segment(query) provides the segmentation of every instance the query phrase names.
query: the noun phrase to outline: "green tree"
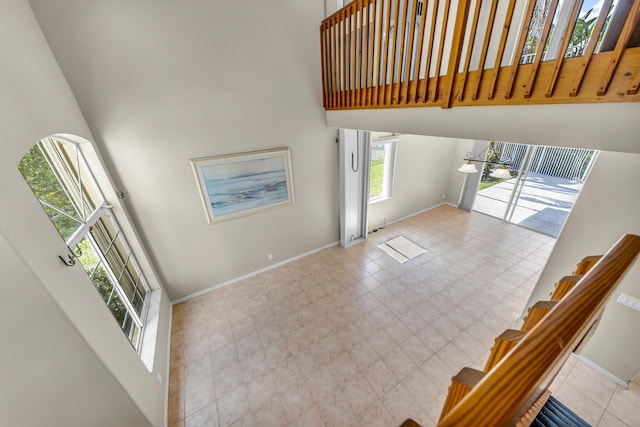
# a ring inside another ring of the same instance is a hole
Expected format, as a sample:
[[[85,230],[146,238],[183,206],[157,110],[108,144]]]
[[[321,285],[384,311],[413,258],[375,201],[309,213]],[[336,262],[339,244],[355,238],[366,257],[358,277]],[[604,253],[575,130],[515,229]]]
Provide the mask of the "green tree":
[[[38,143],[27,152],[18,165],[19,170],[37,198],[45,211],[64,240],[68,240],[83,222],[79,218],[78,211],[62,185],[55,172],[50,166]],[[86,237],[74,249],[78,259],[103,299],[120,325],[123,325],[127,313],[126,308],[114,290],[114,287],[99,259]]]
[[[578,18],[576,21],[572,35],[570,41],[570,46],[577,46],[587,42],[590,38],[594,28],[595,22],[597,18],[593,18],[589,19],[590,14],[592,13],[593,9],[589,9],[583,16]]]
[[[38,144],[36,144],[25,155],[21,160],[18,166],[19,170],[42,205],[45,211],[62,237],[67,240],[79,226],[81,223],[77,209],[69,198],[55,173],[50,166]]]

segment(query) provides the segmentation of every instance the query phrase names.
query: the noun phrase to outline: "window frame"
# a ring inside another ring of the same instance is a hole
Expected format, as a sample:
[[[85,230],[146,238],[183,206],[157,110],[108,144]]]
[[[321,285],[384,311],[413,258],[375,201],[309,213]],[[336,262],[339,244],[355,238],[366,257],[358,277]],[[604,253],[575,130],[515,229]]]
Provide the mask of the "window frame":
[[[98,261],[90,272],[83,266],[91,285],[95,287],[104,302],[106,307],[113,315],[127,339],[137,353],[141,354],[146,322],[152,290],[117,220],[112,206],[108,203],[91,167],[87,161],[81,144],[58,135],[52,135],[39,141],[30,150],[37,148],[43,157],[69,202],[74,206],[78,219],[61,209],[45,201],[34,191],[34,195],[43,208],[48,207],[78,223],[77,227],[67,239],[60,234],[69,249],[77,259],[82,257],[79,245],[85,238]],[[113,237],[109,236],[109,249],[104,252],[92,233],[99,220],[106,229],[113,229]],[[93,281],[93,275],[101,266],[112,288],[107,301]],[[109,304],[116,296],[125,309],[121,324]],[[126,273],[133,284],[131,300],[119,279]],[[111,249],[123,264],[120,273],[116,272],[116,268],[109,259],[107,255]],[[134,301],[142,301],[142,307],[137,311]],[[54,224],[53,219],[45,209],[46,213]],[[143,297],[140,287],[145,290]],[[31,183],[25,178],[30,188]],[[132,278],[131,268],[135,273]]]
[[[370,149],[369,172],[369,178],[370,182],[369,187],[369,195],[368,204],[373,204],[387,200],[392,197],[396,158],[397,154],[397,145],[399,141],[399,137],[394,137],[390,138],[380,139],[370,142]],[[370,193],[371,187],[371,164],[373,160],[372,152],[375,146],[384,146],[384,161],[383,174],[382,191],[380,195],[372,197]]]

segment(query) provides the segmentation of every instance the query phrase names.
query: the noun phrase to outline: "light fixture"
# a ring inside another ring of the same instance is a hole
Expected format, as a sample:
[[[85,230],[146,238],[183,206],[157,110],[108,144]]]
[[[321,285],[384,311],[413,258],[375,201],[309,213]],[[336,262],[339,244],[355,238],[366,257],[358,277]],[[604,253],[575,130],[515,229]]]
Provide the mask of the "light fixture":
[[[468,173],[474,173],[478,172],[478,170],[475,165],[470,161],[472,160],[467,160],[458,170],[459,172]]]
[[[509,179],[512,177],[510,172],[505,165],[501,165],[500,167],[493,170],[489,175],[491,177],[501,179]]]
[[[491,172],[489,176],[500,179],[507,179],[511,178],[511,174],[507,167],[510,165],[509,160],[507,161],[502,161],[502,156],[496,144],[492,141],[486,149],[475,157],[469,152],[463,160],[466,162],[457,170],[463,173],[476,173],[479,171],[472,162],[482,163],[494,165],[499,166]]]

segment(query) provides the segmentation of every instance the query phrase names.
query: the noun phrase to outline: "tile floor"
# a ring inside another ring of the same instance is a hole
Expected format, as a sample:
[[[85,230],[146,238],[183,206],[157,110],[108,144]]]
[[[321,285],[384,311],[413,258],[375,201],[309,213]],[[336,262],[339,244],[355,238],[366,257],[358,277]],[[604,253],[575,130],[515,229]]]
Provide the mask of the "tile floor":
[[[465,365],[482,369],[495,336],[515,324],[554,244],[555,239],[475,213],[467,213],[444,205],[371,234],[368,241],[348,249],[333,247],[175,306],[173,310],[169,404],[169,427],[220,426],[396,426],[409,416],[425,426],[435,426],[452,376]],[[565,366],[552,387],[558,398],[595,426],[640,426],[640,386],[634,384],[626,391],[573,357]],[[401,234],[428,250],[425,254],[401,265],[375,246]]]

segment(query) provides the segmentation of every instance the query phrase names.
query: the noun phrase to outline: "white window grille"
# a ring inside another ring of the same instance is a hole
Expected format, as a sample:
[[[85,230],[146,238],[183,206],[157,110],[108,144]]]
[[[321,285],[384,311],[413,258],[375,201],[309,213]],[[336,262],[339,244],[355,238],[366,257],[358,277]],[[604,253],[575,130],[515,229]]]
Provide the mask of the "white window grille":
[[[114,216],[112,211],[94,177],[78,144],[57,138],[49,137],[38,142],[22,159],[18,168],[70,250],[74,253],[108,308],[135,349],[139,351],[147,312],[150,289]]]

